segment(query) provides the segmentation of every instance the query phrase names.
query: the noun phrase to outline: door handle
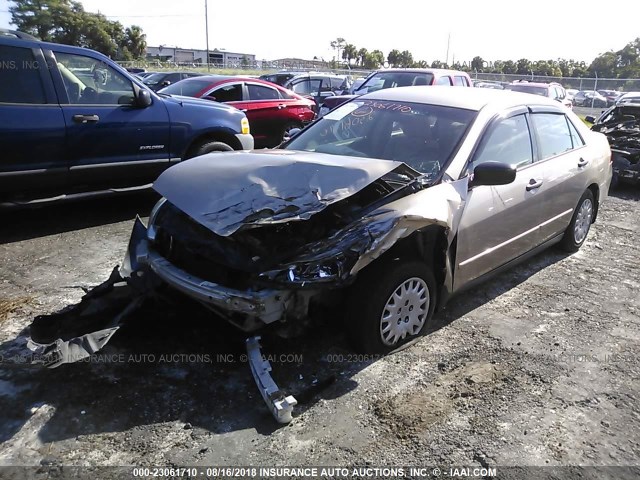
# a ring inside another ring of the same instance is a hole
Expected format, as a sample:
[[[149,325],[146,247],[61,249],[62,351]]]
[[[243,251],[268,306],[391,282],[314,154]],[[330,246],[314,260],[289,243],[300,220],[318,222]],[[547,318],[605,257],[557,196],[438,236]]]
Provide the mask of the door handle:
[[[543,181],[541,180],[531,179],[527,185],[526,188],[527,191],[530,191],[539,188],[541,185],[542,187]]]
[[[280,109],[284,109],[285,107],[285,105],[283,104],[278,104],[277,108],[280,110]]]
[[[586,166],[589,162],[589,160],[586,160],[582,158],[580,158],[578,162],[578,167],[582,167]]]
[[[72,118],[74,122],[83,124],[92,123],[97,123],[99,120],[99,116],[94,114],[92,115],[85,115],[79,114],[77,115],[73,115],[73,117]]]

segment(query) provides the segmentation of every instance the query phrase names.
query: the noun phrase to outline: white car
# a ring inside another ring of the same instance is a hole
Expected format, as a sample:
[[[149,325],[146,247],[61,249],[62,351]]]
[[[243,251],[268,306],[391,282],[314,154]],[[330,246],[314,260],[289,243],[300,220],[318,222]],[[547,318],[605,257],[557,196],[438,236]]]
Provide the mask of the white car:
[[[617,105],[623,103],[640,103],[640,92],[636,91],[632,92],[628,92],[618,97],[615,103]]]

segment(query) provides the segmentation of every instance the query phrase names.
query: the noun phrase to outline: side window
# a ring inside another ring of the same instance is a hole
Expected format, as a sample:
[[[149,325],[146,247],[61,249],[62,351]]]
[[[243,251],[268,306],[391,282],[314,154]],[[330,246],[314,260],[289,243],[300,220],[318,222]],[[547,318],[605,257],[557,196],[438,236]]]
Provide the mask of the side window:
[[[332,80],[329,78],[323,78],[319,80],[321,81],[320,92],[332,92]]]
[[[309,79],[304,79],[296,83],[291,86],[291,90],[301,95],[307,95],[311,93],[311,88]]]
[[[316,96],[320,94],[321,85],[322,81],[321,79],[311,79],[310,84],[310,91],[309,93],[314,96]]]
[[[345,77],[345,79],[338,77],[332,77],[331,80],[331,87],[332,91],[335,91],[347,89],[348,87],[349,82]]]
[[[532,163],[533,159],[531,137],[526,117],[522,114],[500,120],[492,127],[482,142],[479,150],[474,159],[473,164],[476,165],[489,161],[496,161],[517,167],[526,165]]]
[[[279,91],[281,98],[286,99],[294,99],[297,98],[293,96],[290,92],[290,90],[281,90],[283,91]]]
[[[175,83],[179,81],[183,78],[181,73],[173,73],[171,74],[170,74],[165,77],[164,82],[170,82],[171,84]]]
[[[38,66],[31,49],[27,48],[0,45],[0,103],[37,104],[42,104],[46,103],[46,98],[41,80]]]
[[[565,114],[543,113],[532,114],[534,127],[536,131],[539,141],[539,161],[553,156],[561,154],[573,148],[572,139]]]
[[[279,99],[280,97],[278,91],[274,88],[262,85],[248,84],[248,92],[249,100],[266,100]]]
[[[466,79],[465,77],[461,76],[454,76],[454,85],[457,86],[467,86]]]
[[[80,55],[55,52],[56,59],[69,100],[69,104],[95,104],[128,105],[132,104],[134,100],[134,94],[132,82],[105,62],[93,58]]]
[[[452,79],[448,76],[445,76],[441,77],[437,80],[436,85],[445,85],[449,86],[452,85],[451,80]]]
[[[573,148],[577,148],[581,147],[585,145],[584,141],[581,136],[580,136],[573,123],[567,118],[567,123],[568,123],[571,136],[572,140]]]
[[[228,84],[221,87],[213,91],[209,96],[214,97],[217,102],[223,102],[242,101],[243,99],[242,86],[241,82],[236,84]]]

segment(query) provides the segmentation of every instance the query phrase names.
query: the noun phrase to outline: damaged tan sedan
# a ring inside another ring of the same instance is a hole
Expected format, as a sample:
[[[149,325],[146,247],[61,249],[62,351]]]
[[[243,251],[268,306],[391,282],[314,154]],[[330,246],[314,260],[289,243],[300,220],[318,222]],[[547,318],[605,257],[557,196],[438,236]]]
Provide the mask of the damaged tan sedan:
[[[344,305],[344,324],[356,349],[367,352],[389,352],[421,335],[432,316],[454,293],[556,242],[571,252],[583,245],[612,179],[611,153],[605,136],[590,131],[572,112],[544,97],[501,91],[428,87],[409,87],[384,90],[359,97],[335,109],[277,149],[207,155],[182,162],[163,173],[153,186],[163,197],[152,211],[147,228],[137,219],[124,267],[84,299],[85,307],[104,292],[124,283],[142,296],[161,284],[192,297],[245,332],[254,332],[266,326],[286,326],[306,320],[315,305]],[[51,354],[53,366],[89,355],[103,346],[140,300],[135,295],[121,301],[118,312],[96,331],[44,341],[37,331],[52,318],[34,321],[32,348]]]

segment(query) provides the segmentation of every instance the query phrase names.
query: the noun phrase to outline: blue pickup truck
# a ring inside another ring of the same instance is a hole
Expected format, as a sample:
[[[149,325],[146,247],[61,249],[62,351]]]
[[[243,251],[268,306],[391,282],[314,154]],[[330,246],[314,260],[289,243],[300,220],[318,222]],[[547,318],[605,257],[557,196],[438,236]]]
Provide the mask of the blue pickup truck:
[[[148,186],[164,170],[176,162],[209,152],[252,149],[254,144],[245,114],[230,106],[205,100],[156,94],[104,55],[84,48],[42,42],[26,34],[0,29],[0,205],[32,204],[48,200],[81,196],[89,194],[127,191]]]

